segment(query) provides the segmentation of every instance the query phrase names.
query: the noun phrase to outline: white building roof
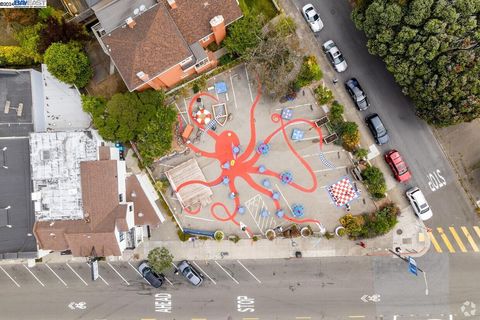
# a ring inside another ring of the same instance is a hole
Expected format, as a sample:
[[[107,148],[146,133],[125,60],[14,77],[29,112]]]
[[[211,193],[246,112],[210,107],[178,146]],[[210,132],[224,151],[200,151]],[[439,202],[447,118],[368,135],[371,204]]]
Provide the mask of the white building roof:
[[[81,130],[86,129],[90,126],[91,120],[89,115],[83,111],[80,94],[76,87],[60,81],[48,72],[46,65],[42,64],[42,81],[44,96],[44,130],[39,126],[36,132],[45,131],[64,131]]]
[[[98,160],[98,147],[101,143],[89,130],[79,132],[62,132],[30,133],[30,158],[32,170],[32,178],[33,188],[32,199],[35,205],[36,220],[82,219],[83,215],[80,170],[80,161]]]

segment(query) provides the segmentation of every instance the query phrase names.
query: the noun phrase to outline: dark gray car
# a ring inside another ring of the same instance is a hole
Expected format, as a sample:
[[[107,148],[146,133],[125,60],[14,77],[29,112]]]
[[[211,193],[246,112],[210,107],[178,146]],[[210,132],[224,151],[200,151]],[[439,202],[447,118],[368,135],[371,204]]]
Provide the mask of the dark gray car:
[[[185,276],[190,283],[196,286],[200,286],[201,285],[203,281],[203,276],[186,260],[182,260],[177,267],[180,272],[181,272],[183,276]]]
[[[375,140],[378,145],[382,145],[388,143],[389,139],[388,133],[380,118],[378,114],[375,113],[370,115],[365,118],[366,123],[373,135]]]
[[[158,274],[153,271],[150,267],[146,261],[144,261],[139,265],[138,269],[139,271],[147,282],[154,287],[157,288],[161,287],[165,280],[165,278],[163,274]]]
[[[370,105],[367,97],[361,86],[356,78],[351,78],[351,79],[345,82],[345,85],[346,89],[359,110],[362,111],[368,109],[369,105]]]

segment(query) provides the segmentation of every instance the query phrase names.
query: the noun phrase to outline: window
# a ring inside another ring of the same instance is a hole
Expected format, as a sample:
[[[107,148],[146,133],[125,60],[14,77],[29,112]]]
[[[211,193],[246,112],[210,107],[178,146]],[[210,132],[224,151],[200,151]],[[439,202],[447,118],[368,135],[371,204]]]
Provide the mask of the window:
[[[120,232],[119,235],[119,241],[122,242],[125,240],[125,233],[124,232]]]
[[[199,69],[208,64],[209,63],[209,59],[207,58],[204,59],[200,61],[195,65],[195,69]]]
[[[187,58],[180,62],[180,65],[184,65],[191,61],[192,61],[192,57],[191,56]]]
[[[205,37],[200,40],[202,42],[206,42],[210,40],[210,36],[212,35],[209,35]]]
[[[119,201],[120,203],[123,202],[123,194],[119,194]]]
[[[129,212],[132,212],[133,210],[133,205],[129,205],[128,210],[129,208]]]

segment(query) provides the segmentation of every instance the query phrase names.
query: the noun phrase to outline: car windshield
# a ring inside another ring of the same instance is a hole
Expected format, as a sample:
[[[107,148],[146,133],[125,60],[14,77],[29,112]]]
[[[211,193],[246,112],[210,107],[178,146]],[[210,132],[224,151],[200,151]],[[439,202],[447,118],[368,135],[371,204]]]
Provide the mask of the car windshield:
[[[425,208],[420,211],[421,214],[423,214],[429,211],[429,209],[428,205],[425,205]]]
[[[189,267],[187,267],[181,272],[186,276],[191,272],[191,271]]]
[[[407,172],[407,168],[405,164],[403,162],[398,164],[397,165],[397,169],[399,173],[399,175],[402,175]]]
[[[318,21],[319,19],[318,13],[317,15],[316,13],[313,17],[313,21]]]
[[[344,61],[343,56],[339,54],[340,55],[338,55],[334,58],[334,62],[336,65],[340,64]]]

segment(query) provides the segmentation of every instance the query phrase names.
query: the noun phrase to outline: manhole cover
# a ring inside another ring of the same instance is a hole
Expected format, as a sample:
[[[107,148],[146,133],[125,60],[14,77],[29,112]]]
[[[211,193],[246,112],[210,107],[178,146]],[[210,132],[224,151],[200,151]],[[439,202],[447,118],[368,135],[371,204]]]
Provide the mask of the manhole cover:
[[[397,229],[396,233],[399,235],[401,235],[403,233],[402,229]]]
[[[335,9],[331,9],[330,11],[332,15],[336,14],[336,10]]]

